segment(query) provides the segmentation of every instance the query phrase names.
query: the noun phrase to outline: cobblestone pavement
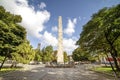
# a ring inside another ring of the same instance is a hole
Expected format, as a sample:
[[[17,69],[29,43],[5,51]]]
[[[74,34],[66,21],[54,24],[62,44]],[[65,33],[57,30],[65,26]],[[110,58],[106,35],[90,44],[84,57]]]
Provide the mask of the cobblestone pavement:
[[[99,73],[94,73],[96,72],[86,70],[84,66],[82,66],[75,68],[50,68],[38,67],[39,66],[31,68],[29,69],[31,70],[20,71],[16,71],[5,74],[1,76],[0,75],[0,80],[114,80],[114,79],[107,76],[103,75]]]

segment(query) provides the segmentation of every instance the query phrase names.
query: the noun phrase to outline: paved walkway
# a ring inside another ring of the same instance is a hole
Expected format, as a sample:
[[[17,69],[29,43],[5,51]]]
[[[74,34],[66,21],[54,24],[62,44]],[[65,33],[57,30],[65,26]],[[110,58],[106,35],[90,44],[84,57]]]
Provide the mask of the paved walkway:
[[[30,70],[21,71],[17,71],[11,72],[7,74],[1,76],[0,79],[1,80],[114,80],[114,79],[104,75],[98,73],[94,73],[96,72],[86,70],[84,65],[79,66],[81,67],[73,68],[49,68],[39,67],[39,66],[38,64],[35,68],[35,66],[30,67],[32,66],[27,66]]]

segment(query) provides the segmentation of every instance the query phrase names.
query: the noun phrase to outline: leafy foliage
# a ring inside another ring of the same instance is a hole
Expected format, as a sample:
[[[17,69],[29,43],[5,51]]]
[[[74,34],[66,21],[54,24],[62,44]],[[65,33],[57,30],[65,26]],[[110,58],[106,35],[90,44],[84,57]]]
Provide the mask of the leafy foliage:
[[[120,70],[120,68],[119,67],[116,59],[120,53],[118,53],[119,51],[120,45],[118,45],[120,38],[119,39],[120,35],[120,3],[119,5],[111,7],[112,8],[105,8],[101,9],[98,13],[94,14],[89,22],[85,25],[84,25],[82,33],[80,34],[80,38],[77,42],[78,45],[80,45],[80,47],[85,49],[86,50],[90,53],[95,53],[93,52],[97,53],[101,52],[106,53],[111,53],[112,58],[113,57],[115,64],[116,69]]]
[[[35,52],[35,56],[34,60],[40,62],[38,61],[42,61],[42,58],[43,54],[41,50],[40,49],[36,49]]]
[[[59,51],[55,50],[53,53],[53,55],[52,62],[56,62],[57,64],[57,52]]]
[[[24,63],[24,64],[28,63],[34,59],[35,53],[35,52],[30,45],[28,41],[26,41],[20,45],[16,48],[16,52],[13,52],[12,54],[12,58],[16,61],[20,63]]]
[[[49,46],[45,46],[47,47],[43,48],[42,53],[43,51],[43,62],[49,62],[53,60],[53,54],[52,56],[53,51],[53,47],[51,45]]]
[[[88,61],[90,59],[88,59],[90,56],[91,55],[87,53],[79,47],[73,51],[72,57],[74,61]]]
[[[1,5],[0,7],[0,54],[1,56],[5,56],[7,52],[8,53],[11,53],[14,49],[15,47],[24,42],[24,41],[26,37],[26,32],[24,28],[18,24],[17,23],[21,22],[22,19],[21,16],[17,15],[14,15],[9,12],[7,12]]]
[[[68,62],[68,57],[66,52],[64,52],[64,62]]]
[[[16,49],[16,47],[23,43],[26,39],[26,31],[23,27],[18,24],[19,23],[20,23],[22,19],[20,15],[16,15],[12,14],[11,13],[6,11],[1,5],[0,8],[0,56],[4,56],[4,59],[0,67],[0,71],[4,63],[7,58],[7,57],[11,58],[11,54],[10,53],[14,52]]]

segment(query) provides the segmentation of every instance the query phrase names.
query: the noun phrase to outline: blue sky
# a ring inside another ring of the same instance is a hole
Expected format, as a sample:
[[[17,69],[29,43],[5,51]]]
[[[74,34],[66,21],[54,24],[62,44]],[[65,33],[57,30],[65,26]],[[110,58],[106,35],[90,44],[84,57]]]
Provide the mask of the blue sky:
[[[4,6],[7,11],[9,11],[14,14],[18,14],[22,16],[23,19],[21,23],[20,24],[27,29],[27,37],[33,47],[36,48],[38,43],[41,43],[41,48],[42,48],[48,45],[52,45],[54,48],[55,51],[57,48],[57,34],[58,16],[62,16],[63,24],[63,43],[64,49],[69,55],[77,47],[75,44],[75,43],[79,38],[79,34],[80,34],[82,30],[82,26],[84,25],[90,20],[91,16],[99,10],[105,7],[110,7],[115,5],[120,4],[120,0],[0,0],[0,5]]]

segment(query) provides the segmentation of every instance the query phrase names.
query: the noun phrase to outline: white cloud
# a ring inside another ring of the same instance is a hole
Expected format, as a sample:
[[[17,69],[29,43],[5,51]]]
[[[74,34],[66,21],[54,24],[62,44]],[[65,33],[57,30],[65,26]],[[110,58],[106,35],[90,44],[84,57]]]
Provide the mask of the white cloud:
[[[59,27],[56,26],[52,27],[52,31],[55,32],[59,31],[58,30],[58,28]]]
[[[43,35],[39,33],[44,30],[45,27],[44,24],[45,23],[50,19],[50,12],[48,12],[48,11],[44,9],[41,11],[36,11],[35,13],[34,8],[33,6],[29,6],[28,4],[28,0],[1,0],[0,3],[0,5],[4,6],[4,7],[6,10],[11,12],[12,13],[21,15],[23,20],[22,21],[21,25],[26,28],[28,36],[35,37],[41,40],[42,41],[41,44],[48,45],[52,45],[53,47],[57,47],[57,42],[58,44],[57,37],[53,36],[54,35],[46,31],[45,31]],[[64,50],[67,50],[65,51],[69,53],[72,52],[76,47],[75,42],[77,41],[73,39],[69,39],[63,38],[63,42]],[[71,35],[74,31],[75,24],[77,23],[77,19],[76,18],[72,20],[70,18],[68,21],[68,25],[66,31],[66,33],[71,33]],[[57,27],[56,26],[52,28],[53,31],[57,31]],[[45,5],[42,7],[40,8],[44,8],[46,7]],[[43,3],[40,4],[43,5]]]
[[[42,36],[39,34],[42,30],[43,32],[44,26],[45,28],[44,23],[45,23],[49,20],[50,16],[50,13],[46,10],[39,11],[35,12],[34,9],[34,7],[33,6],[29,6],[28,4],[28,0],[1,0],[0,3],[0,5],[4,6],[4,7],[6,10],[11,12],[12,13],[21,15],[23,20],[22,21],[21,25],[26,28],[27,31],[29,36],[39,37],[38,38]],[[44,6],[45,8],[45,5]]]
[[[43,2],[41,2],[39,7],[41,8],[39,9],[44,9],[46,6],[47,5]]]
[[[76,18],[72,19],[74,20],[68,19],[67,27],[68,28],[64,29],[64,33],[70,36],[75,32],[75,26],[77,22],[77,19]]]
[[[46,31],[45,31],[42,37],[43,39],[43,43],[49,45],[51,45],[55,47],[57,46],[57,38],[50,33]]]
[[[46,31],[45,30],[43,37],[42,35],[42,40],[44,44],[51,45],[54,47],[57,47],[58,46],[58,42],[57,38],[50,33]],[[64,38],[63,39],[63,47],[64,51],[65,51],[69,54],[71,54],[72,51],[78,47],[75,45],[75,44],[77,40],[78,39],[72,39],[68,38],[70,39]]]
[[[65,52],[66,50],[68,54],[71,54],[72,51],[77,48],[76,44],[75,46],[76,40],[70,39],[71,38],[68,39],[64,38],[63,41],[63,45]]]

